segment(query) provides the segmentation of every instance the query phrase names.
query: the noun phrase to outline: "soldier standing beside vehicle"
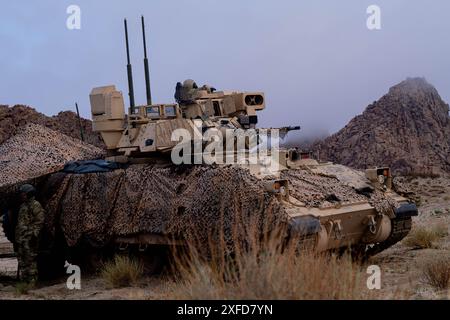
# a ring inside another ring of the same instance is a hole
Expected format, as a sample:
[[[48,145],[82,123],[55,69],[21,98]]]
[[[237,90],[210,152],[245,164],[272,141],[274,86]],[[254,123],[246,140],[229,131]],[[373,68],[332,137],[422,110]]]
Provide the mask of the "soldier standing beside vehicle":
[[[19,188],[21,203],[18,215],[17,224],[15,231],[15,240],[18,260],[19,276],[20,280],[26,282],[32,287],[36,284],[38,278],[37,259],[39,244],[39,240],[44,223],[44,210],[39,202],[35,198],[35,189],[32,185],[26,184]]]

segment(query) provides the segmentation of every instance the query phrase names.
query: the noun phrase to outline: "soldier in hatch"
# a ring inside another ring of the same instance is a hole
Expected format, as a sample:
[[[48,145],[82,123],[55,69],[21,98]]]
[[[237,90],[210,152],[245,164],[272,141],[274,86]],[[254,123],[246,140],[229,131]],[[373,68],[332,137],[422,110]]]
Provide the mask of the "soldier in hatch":
[[[21,201],[21,205],[19,210],[17,223],[15,231],[15,241],[17,253],[20,280],[26,282],[32,287],[36,284],[38,276],[37,265],[37,259],[40,235],[44,224],[44,210],[39,202],[35,200],[35,189],[32,185],[26,184],[19,188]]]

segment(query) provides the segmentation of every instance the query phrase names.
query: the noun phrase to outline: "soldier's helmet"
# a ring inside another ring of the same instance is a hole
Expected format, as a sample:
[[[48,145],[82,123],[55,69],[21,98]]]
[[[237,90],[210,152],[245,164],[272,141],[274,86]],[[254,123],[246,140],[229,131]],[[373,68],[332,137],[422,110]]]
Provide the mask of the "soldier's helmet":
[[[27,184],[22,185],[19,189],[19,192],[22,193],[24,193],[28,195],[33,194],[37,191],[36,190],[33,185]]]
[[[175,97],[176,101],[180,104],[188,104],[195,103],[195,99],[198,98],[198,93],[199,89],[198,86],[194,80],[190,79],[183,81],[183,83],[179,82],[178,82],[176,86]]]

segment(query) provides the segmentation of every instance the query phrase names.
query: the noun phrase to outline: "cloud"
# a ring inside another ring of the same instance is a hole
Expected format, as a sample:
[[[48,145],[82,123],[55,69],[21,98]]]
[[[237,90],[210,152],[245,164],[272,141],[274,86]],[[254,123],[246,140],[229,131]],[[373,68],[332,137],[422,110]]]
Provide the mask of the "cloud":
[[[16,104],[21,103],[28,104],[49,115],[74,106],[75,101],[79,102],[83,116],[90,117],[89,92],[95,86],[114,84],[126,95],[127,89],[123,32],[123,17],[129,18],[131,49],[137,103],[144,103],[145,95],[139,16],[144,13],[148,26],[148,44],[150,57],[152,88],[155,102],[173,102],[174,85],[178,82],[191,77],[199,83],[209,83],[220,89],[265,90],[268,106],[259,119],[264,126],[301,125],[305,128],[320,127],[332,132],[337,131],[370,103],[386,93],[389,87],[409,76],[424,76],[436,86],[445,100],[450,99],[450,43],[445,41],[450,25],[446,15],[450,8],[450,2],[443,0],[434,1],[432,5],[419,1],[396,1],[380,0],[376,2],[381,8],[382,30],[369,32],[366,27],[366,9],[371,1],[285,1],[281,3],[257,0],[241,1],[198,0],[188,1],[136,1],[130,2],[98,0],[57,1],[43,0],[38,2],[3,3],[0,15],[0,70],[0,103]],[[66,28],[66,8],[71,4],[80,5],[82,12],[82,29],[71,31]]]

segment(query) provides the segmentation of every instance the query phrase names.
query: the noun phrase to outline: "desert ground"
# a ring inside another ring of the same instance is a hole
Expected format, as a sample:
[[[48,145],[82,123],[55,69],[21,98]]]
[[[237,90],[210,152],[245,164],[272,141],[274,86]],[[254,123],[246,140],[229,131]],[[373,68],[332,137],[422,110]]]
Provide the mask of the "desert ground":
[[[410,181],[411,188],[420,196],[421,202],[419,209],[419,216],[412,219],[414,222],[412,232],[419,229],[432,230],[437,228],[443,230],[442,235],[434,244],[431,248],[419,248],[408,245],[408,237],[401,242],[381,253],[371,258],[370,263],[379,265],[382,269],[384,277],[382,283],[381,295],[402,297],[413,299],[450,299],[450,290],[444,291],[439,291],[435,290],[424,281],[423,276],[422,264],[429,259],[432,260],[439,256],[446,257],[449,262],[450,252],[450,178],[440,178],[415,178]]]
[[[378,299],[450,299],[450,289],[436,289],[426,279],[424,271],[425,262],[443,258],[450,260],[450,177],[428,178],[416,178],[408,178],[408,185],[420,198],[420,215],[414,218],[413,230],[409,236],[399,243],[372,258],[359,267],[363,269],[370,265],[378,265],[381,269],[381,289],[374,292],[371,297]],[[20,293],[14,280],[14,276],[17,271],[17,261],[13,258],[0,260],[0,299],[164,299],[173,298],[174,280],[170,275],[165,274],[149,277],[142,277],[133,287],[113,288],[99,275],[82,275],[81,290],[69,290],[66,286],[66,278],[40,284],[37,289],[31,290],[26,293]],[[439,235],[433,238],[428,245],[415,244],[413,240],[415,232],[424,230],[431,233],[439,229]],[[11,250],[11,245],[2,237],[0,241],[2,250]]]

